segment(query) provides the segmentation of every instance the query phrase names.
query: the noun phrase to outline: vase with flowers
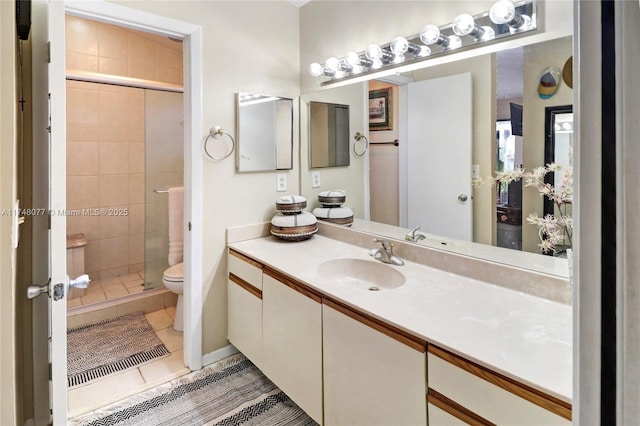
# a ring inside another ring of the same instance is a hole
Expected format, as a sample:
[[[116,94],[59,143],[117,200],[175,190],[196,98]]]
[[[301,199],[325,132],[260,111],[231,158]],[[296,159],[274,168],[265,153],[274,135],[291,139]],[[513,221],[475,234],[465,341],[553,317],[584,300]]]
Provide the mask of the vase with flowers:
[[[485,183],[498,184],[507,184],[521,179],[525,187],[534,187],[541,197],[545,197],[554,203],[554,212],[541,217],[537,212],[531,213],[526,219],[528,223],[538,227],[538,235],[540,239],[539,248],[543,253],[558,255],[572,248],[573,224],[571,214],[571,207],[573,199],[573,167],[552,163],[542,167],[538,167],[529,172],[521,168],[510,171],[502,171],[497,173],[495,177],[491,177],[474,179],[474,189]],[[554,173],[555,185],[545,181],[545,176]]]

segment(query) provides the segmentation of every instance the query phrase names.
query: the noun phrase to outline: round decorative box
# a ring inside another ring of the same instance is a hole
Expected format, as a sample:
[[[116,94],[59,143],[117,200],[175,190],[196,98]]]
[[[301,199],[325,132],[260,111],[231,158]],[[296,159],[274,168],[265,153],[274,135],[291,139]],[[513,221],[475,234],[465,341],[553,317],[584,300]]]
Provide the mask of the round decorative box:
[[[351,208],[345,207],[333,207],[329,208],[325,207],[318,207],[313,210],[313,214],[319,219],[324,221],[341,225],[350,226],[353,222],[353,212]]]
[[[279,213],[274,216],[271,221],[271,234],[281,239],[291,241],[302,241],[310,238],[318,231],[317,222],[317,218],[311,213],[302,211],[302,212],[295,214],[289,214]]]
[[[283,214],[287,215],[296,214],[300,213],[307,205],[307,201],[304,197],[297,195],[287,195],[279,198],[276,202],[276,209]]]
[[[318,194],[318,200],[321,205],[325,207],[341,206],[346,200],[346,195],[344,191],[336,190],[331,190],[329,191],[323,191]]]

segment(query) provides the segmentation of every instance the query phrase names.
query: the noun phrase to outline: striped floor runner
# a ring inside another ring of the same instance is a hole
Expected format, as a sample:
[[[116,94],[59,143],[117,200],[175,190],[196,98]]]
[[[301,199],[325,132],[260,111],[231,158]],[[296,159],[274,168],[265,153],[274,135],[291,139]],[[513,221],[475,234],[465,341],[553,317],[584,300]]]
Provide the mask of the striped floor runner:
[[[70,419],[69,424],[73,426],[86,425],[151,425],[155,426],[200,425],[219,425],[224,426],[247,425],[263,425],[267,426],[286,425],[317,425],[314,421],[308,416],[241,354],[237,354],[188,375],[98,410]]]
[[[169,351],[155,333],[142,312],[137,312],[126,315],[102,321],[98,323],[76,327],[67,331],[67,378],[69,387],[77,386],[110,374],[138,366],[155,359],[169,355]]]

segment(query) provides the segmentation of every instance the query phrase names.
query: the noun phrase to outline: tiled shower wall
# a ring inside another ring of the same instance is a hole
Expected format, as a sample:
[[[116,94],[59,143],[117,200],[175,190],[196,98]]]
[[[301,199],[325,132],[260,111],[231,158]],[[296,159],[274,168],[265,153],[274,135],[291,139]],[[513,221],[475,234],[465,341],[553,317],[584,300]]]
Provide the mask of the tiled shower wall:
[[[84,82],[67,81],[67,234],[84,233],[88,241],[85,251],[85,269],[92,279],[101,279],[144,270],[145,140],[145,102],[143,89],[131,88]]]
[[[85,71],[183,85],[182,44],[165,37],[124,28],[104,23],[66,15],[66,51],[67,71]]]
[[[84,233],[88,241],[85,251],[85,271],[95,280],[144,271],[145,247],[145,91],[141,89],[67,80],[67,209],[78,216],[67,215],[67,234]],[[182,44],[165,37],[67,15],[66,20],[66,51],[67,70],[73,72],[81,71],[134,78],[178,85],[183,85],[182,60]],[[104,209],[96,214],[90,214],[90,209]],[[179,107],[177,120],[181,120],[181,111]],[[181,156],[175,159],[181,163]]]

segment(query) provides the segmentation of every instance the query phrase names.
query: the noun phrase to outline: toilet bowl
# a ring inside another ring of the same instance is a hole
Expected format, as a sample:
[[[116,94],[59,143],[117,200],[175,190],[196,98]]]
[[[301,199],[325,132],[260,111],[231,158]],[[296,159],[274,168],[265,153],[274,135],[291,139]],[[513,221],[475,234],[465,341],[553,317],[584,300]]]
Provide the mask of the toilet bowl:
[[[178,295],[176,306],[176,310],[173,328],[177,331],[183,331],[183,295],[184,273],[184,263],[181,262],[166,269],[163,274],[163,283],[166,288]]]

